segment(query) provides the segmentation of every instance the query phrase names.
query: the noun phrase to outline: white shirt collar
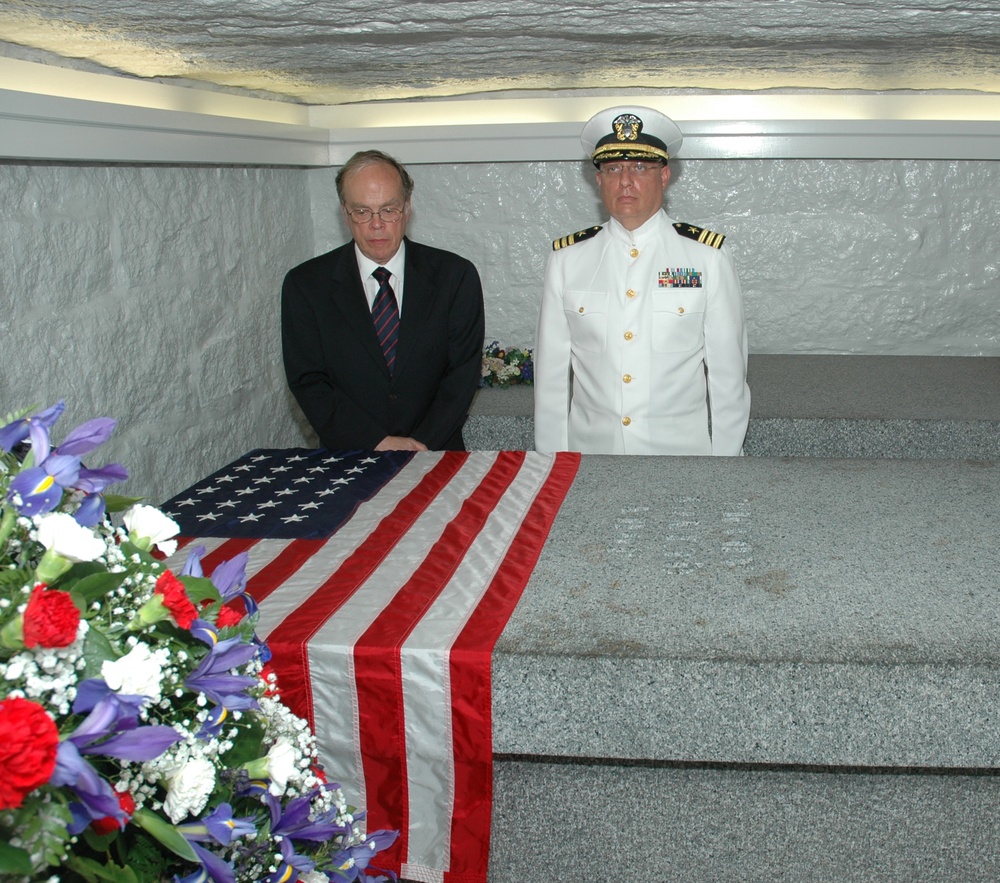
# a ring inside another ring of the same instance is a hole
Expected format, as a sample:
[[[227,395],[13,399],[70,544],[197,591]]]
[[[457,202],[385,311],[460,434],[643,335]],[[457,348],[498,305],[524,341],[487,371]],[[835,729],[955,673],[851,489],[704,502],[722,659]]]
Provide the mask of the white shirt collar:
[[[376,263],[362,253],[355,242],[355,251],[362,283],[364,288],[369,307],[371,308],[378,289],[378,282],[370,275],[378,266],[383,266],[391,272],[391,285],[396,296],[397,304],[401,314],[404,282],[405,252],[405,239],[391,259],[383,264]]]

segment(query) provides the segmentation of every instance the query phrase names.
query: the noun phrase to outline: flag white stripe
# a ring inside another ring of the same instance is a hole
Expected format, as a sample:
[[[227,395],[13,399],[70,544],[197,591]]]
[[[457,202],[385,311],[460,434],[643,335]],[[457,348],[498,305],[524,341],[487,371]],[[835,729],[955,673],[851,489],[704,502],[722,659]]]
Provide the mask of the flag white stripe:
[[[418,623],[402,648],[403,684],[409,806],[408,853],[402,876],[427,883],[440,883],[450,863],[451,825],[455,802],[450,677],[450,650],[491,583],[529,507],[550,473],[552,459],[529,455],[479,532],[447,586]]]
[[[469,458],[434,501],[423,512],[358,591],[354,593],[317,633],[309,644],[309,655],[312,689],[317,716],[318,745],[323,759],[336,759],[336,776],[350,802],[367,807],[360,747],[358,704],[353,647],[421,564],[449,521],[457,515],[464,501],[478,486],[495,461],[495,457]]]
[[[227,538],[209,537],[203,538],[199,537],[186,544],[164,560],[163,564],[175,573],[179,572],[187,560],[192,549],[202,546],[206,548],[206,554],[210,554],[229,539]]]

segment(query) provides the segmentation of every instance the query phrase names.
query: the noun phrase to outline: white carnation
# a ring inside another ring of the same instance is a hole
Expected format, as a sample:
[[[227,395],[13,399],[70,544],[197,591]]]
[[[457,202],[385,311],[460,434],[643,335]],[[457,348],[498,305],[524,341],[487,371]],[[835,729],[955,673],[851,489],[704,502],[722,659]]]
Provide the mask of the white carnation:
[[[268,774],[271,781],[268,788],[269,792],[276,797],[282,796],[287,788],[289,778],[297,773],[298,761],[300,756],[294,744],[283,738],[279,738],[268,752],[267,759]]]
[[[167,780],[167,796],[164,802],[164,808],[173,823],[178,825],[190,815],[199,815],[205,807],[215,787],[215,767],[206,757],[195,756],[183,763]]]
[[[138,643],[123,657],[114,661],[103,661],[101,669],[102,676],[111,689],[126,695],[140,695],[149,697],[153,703],[159,702],[162,696],[161,689],[162,669],[165,656],[170,652],[164,649],[153,653],[146,644]]]
[[[123,522],[131,538],[138,545],[142,545],[137,541],[147,540],[148,544],[157,546],[165,555],[170,556],[176,551],[178,541],[171,539],[179,533],[179,527],[176,522],[151,505],[136,504],[124,513]]]
[[[97,560],[106,550],[106,543],[90,529],[82,526],[68,513],[51,512],[39,517],[37,524],[37,538],[39,543],[56,554],[70,561],[86,562]]]

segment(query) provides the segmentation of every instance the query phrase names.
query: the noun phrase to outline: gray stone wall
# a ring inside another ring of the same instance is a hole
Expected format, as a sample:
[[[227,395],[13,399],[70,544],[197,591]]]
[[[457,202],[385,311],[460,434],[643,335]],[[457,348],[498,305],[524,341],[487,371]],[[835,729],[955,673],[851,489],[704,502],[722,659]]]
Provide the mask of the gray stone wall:
[[[668,193],[668,210],[674,217],[726,233],[743,282],[751,352],[762,353],[826,353],[908,355],[1000,355],[1000,268],[995,241],[1000,200],[1000,165],[994,162],[797,160],[677,161]],[[553,162],[412,166],[416,186],[410,236],[466,255],[480,267],[487,299],[487,335],[509,345],[532,346],[540,291],[551,240],[604,220],[591,169],[586,163]],[[333,170],[309,171],[318,250],[323,251],[347,238],[338,214]]]
[[[301,445],[309,440],[285,387],[280,357],[278,294],[284,273],[293,265],[346,240],[335,196],[334,170],[141,167],[0,163],[0,411],[65,398],[69,407],[60,432],[91,416],[108,415],[121,421],[106,456],[125,463],[134,476],[124,490],[158,502],[252,447]],[[1000,165],[987,162],[753,161],[677,161],[669,195],[671,214],[727,233],[743,279],[751,348],[754,353],[840,353],[934,355],[1000,355],[1000,267],[994,242],[1000,193]],[[551,239],[604,220],[591,173],[583,162],[412,166],[416,186],[411,236],[465,254],[479,266],[487,293],[487,335],[510,345],[531,346],[542,277]]]
[[[0,344],[4,356],[0,381],[0,411],[66,399],[67,412],[56,427],[56,441],[81,420],[107,415],[120,421],[112,440],[96,454],[97,461],[118,460],[132,472],[128,484],[115,488],[158,503],[252,447],[297,445],[303,440],[289,402],[280,361],[278,292],[284,271],[313,252],[305,177],[297,170],[50,165],[0,163]]]

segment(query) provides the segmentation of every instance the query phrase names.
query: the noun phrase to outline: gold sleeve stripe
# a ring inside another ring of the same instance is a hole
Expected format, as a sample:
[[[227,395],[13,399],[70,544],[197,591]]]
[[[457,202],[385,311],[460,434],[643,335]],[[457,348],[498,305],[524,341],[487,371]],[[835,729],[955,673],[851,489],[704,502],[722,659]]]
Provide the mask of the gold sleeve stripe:
[[[552,246],[553,250],[559,250],[570,246],[576,243],[592,237],[603,228],[600,226],[595,226],[590,228],[565,236],[553,241]]]

